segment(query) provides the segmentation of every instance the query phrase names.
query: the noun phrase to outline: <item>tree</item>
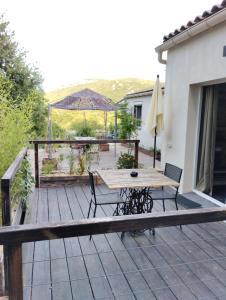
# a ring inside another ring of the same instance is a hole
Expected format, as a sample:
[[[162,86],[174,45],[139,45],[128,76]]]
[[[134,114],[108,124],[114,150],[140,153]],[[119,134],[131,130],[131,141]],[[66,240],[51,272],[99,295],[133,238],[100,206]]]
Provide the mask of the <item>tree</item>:
[[[47,108],[45,104],[43,91],[41,87],[42,78],[38,70],[26,63],[26,52],[18,48],[18,44],[15,40],[14,32],[9,30],[9,22],[4,21],[3,15],[0,18],[0,88],[1,94],[0,101],[3,94],[4,100],[8,100],[10,105],[17,107],[21,106],[24,103],[29,102],[29,104],[33,110],[31,121],[33,124],[32,129],[34,130],[35,136],[43,136],[45,133],[44,126],[47,113]]]
[[[121,104],[119,108],[118,115],[119,121],[120,119],[119,128],[119,137],[122,139],[130,139],[132,135],[136,133],[137,130],[140,125],[140,120],[136,119],[132,114],[128,112],[128,103],[126,102],[122,104]]]

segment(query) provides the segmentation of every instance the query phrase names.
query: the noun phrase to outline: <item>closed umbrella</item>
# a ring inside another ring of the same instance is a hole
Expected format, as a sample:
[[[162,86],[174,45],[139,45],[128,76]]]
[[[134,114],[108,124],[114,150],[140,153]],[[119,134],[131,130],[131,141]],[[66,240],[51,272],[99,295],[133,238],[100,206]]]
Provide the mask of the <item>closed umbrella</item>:
[[[164,126],[163,121],[163,100],[161,87],[159,78],[158,74],[157,77],[153,91],[151,103],[147,121],[147,125],[148,129],[154,138],[154,152],[153,167],[155,168],[156,148],[156,138],[158,134],[162,131]]]

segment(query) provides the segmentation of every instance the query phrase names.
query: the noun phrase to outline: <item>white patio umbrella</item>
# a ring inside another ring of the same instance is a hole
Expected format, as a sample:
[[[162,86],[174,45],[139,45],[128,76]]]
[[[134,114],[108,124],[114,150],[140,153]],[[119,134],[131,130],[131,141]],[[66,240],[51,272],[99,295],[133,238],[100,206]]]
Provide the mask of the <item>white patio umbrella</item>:
[[[156,148],[156,138],[158,134],[162,131],[164,126],[163,121],[163,100],[161,86],[158,74],[157,77],[153,91],[150,108],[148,115],[147,121],[147,125],[148,129],[154,138],[154,150],[153,167],[155,168]]]

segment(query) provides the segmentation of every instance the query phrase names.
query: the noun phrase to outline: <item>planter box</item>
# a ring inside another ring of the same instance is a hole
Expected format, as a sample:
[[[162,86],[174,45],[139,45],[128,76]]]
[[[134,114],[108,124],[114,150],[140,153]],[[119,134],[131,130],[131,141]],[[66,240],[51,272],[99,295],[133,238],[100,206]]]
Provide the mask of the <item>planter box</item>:
[[[49,164],[47,163],[52,163],[55,169],[57,169],[57,165],[58,163],[56,158],[50,158],[52,159],[48,158],[43,158],[42,163],[44,165]]]
[[[109,144],[100,144],[100,151],[109,151]]]
[[[88,174],[80,175],[57,175],[40,176],[40,183],[41,187],[56,185],[56,186],[63,185],[68,185],[79,184],[83,183],[88,184],[89,182],[89,178]],[[101,184],[102,182],[101,178],[96,175],[94,175],[94,178],[95,184]]]

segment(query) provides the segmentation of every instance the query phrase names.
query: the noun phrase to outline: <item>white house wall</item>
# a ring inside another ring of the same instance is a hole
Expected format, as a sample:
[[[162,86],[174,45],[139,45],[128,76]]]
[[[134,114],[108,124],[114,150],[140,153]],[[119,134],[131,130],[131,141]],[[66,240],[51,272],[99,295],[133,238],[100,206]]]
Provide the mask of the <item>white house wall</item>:
[[[154,146],[154,139],[147,128],[146,125],[148,114],[150,107],[151,99],[151,95],[147,96],[139,97],[135,98],[131,98],[127,100],[128,106],[129,111],[134,111],[134,105],[142,105],[142,121],[141,126],[138,131],[137,133],[137,137],[140,141],[140,146],[144,148],[149,150],[150,148]],[[157,148],[160,149],[161,147],[161,137],[157,137]]]
[[[192,190],[194,186],[197,150],[199,123],[199,110],[201,94],[201,86],[214,83],[226,82],[226,57],[223,57],[223,46],[226,45],[226,22],[179,45],[169,50],[167,57],[165,92],[165,127],[162,144],[162,158],[163,164],[167,162],[175,164],[183,169],[182,191],[187,192]]]

